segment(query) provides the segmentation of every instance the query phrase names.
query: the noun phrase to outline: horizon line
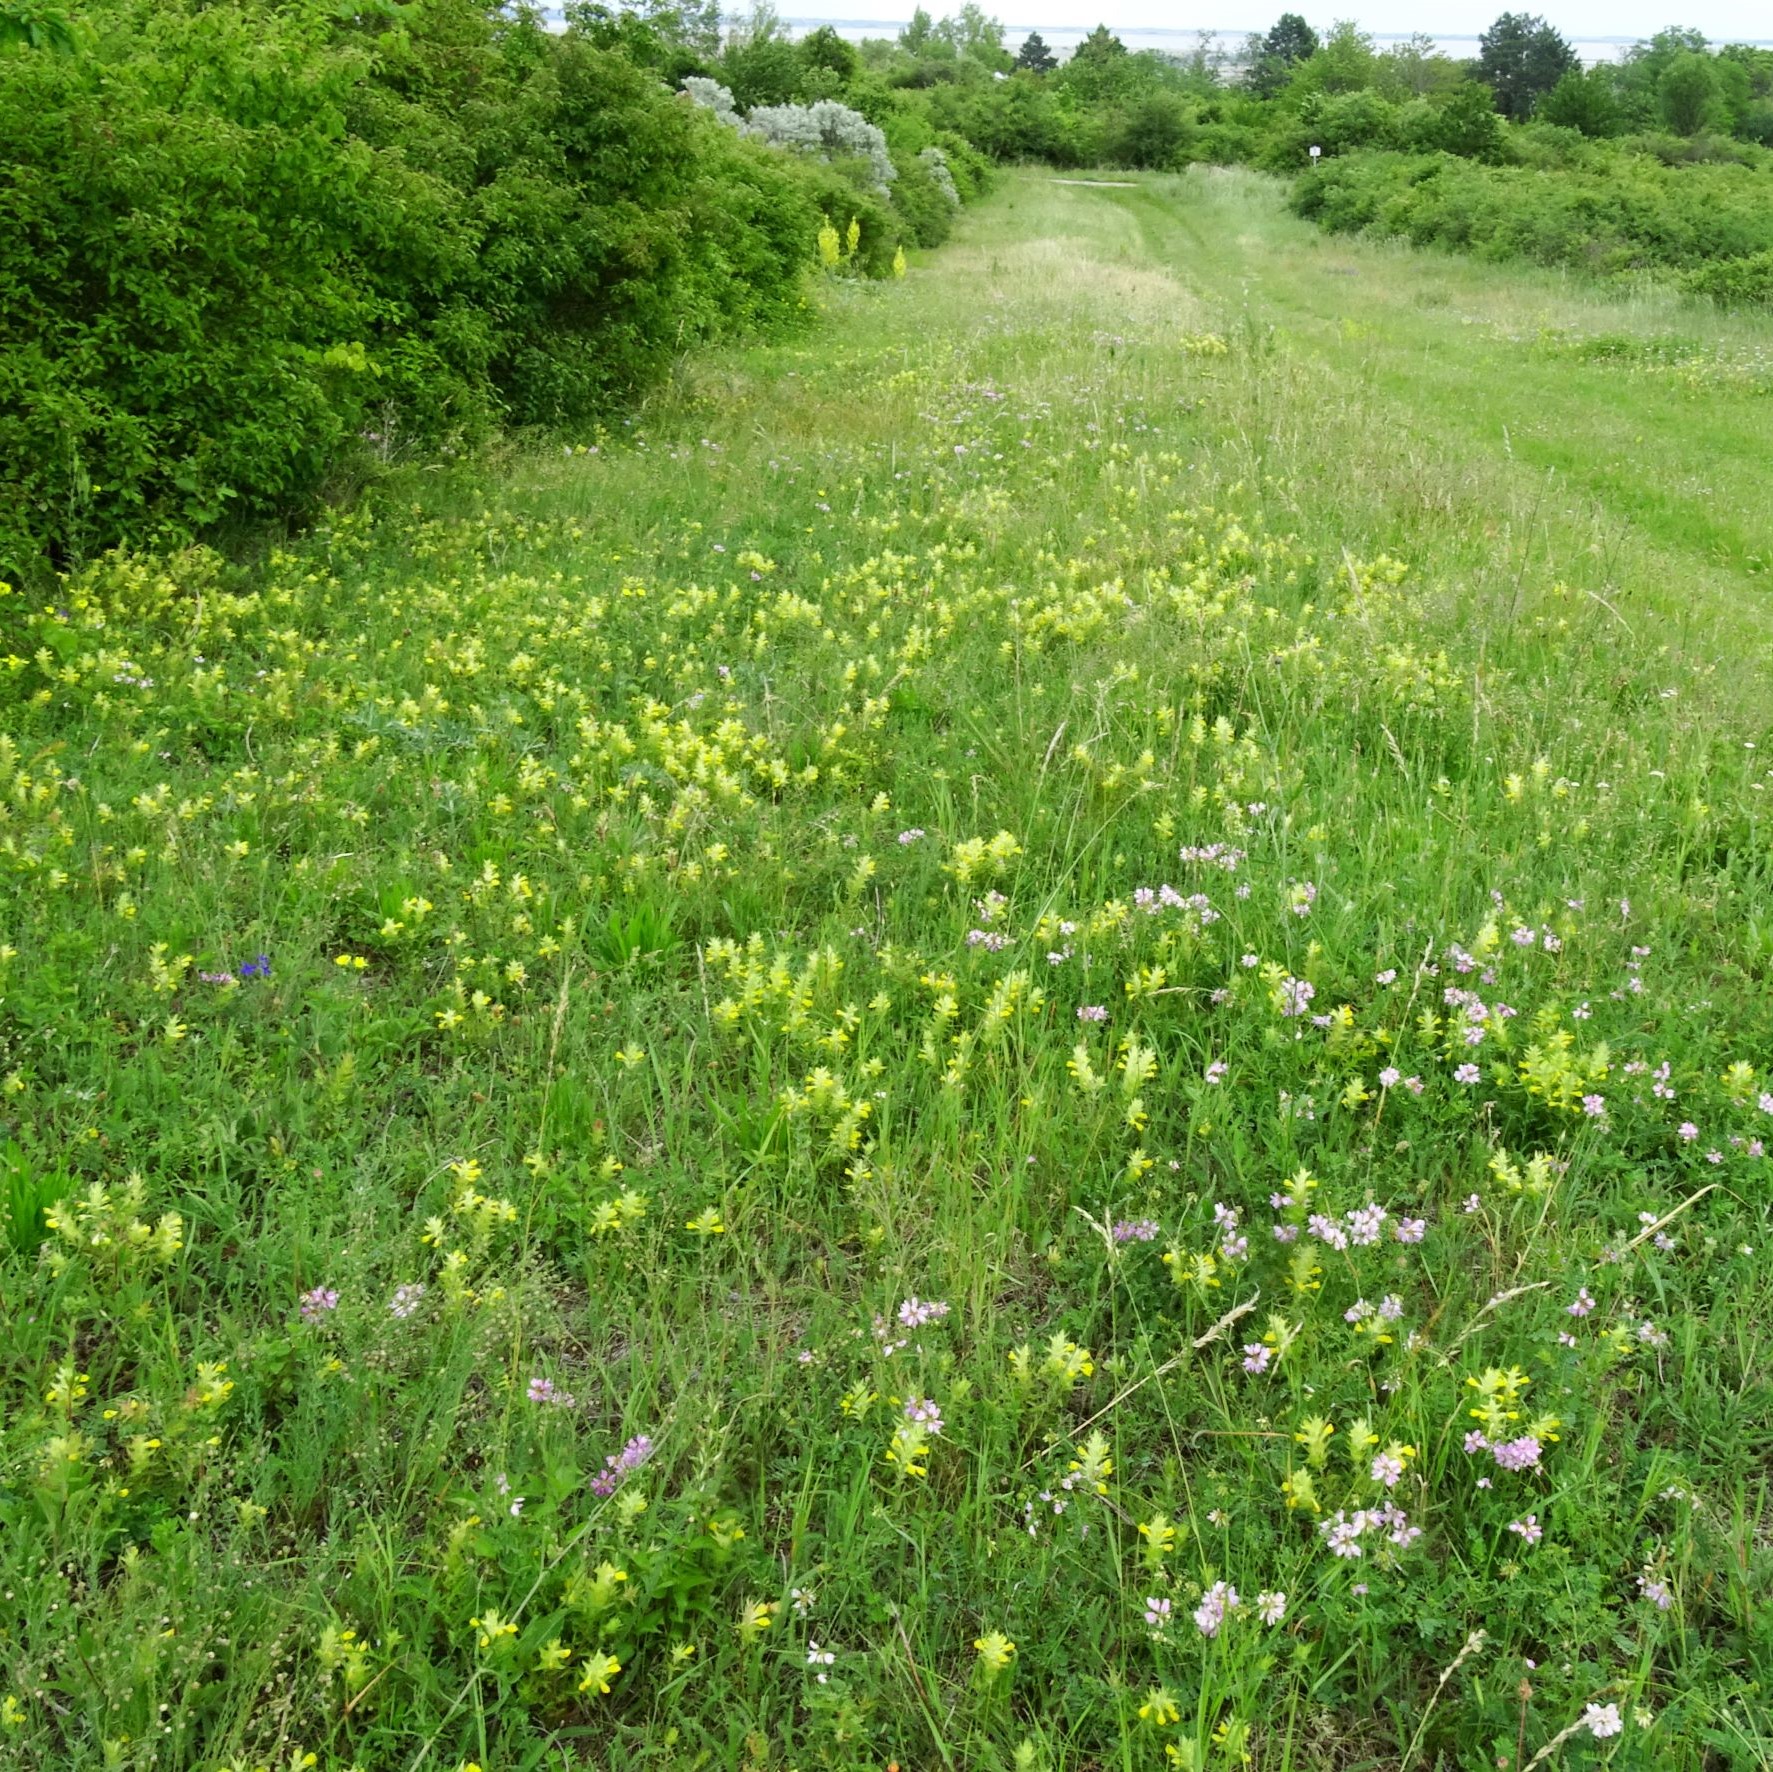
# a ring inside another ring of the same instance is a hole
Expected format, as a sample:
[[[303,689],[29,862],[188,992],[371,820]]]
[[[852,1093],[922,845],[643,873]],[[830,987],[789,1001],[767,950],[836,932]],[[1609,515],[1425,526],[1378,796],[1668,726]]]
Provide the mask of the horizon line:
[[[827,25],[863,29],[902,30],[910,21],[904,18],[888,19],[801,15],[782,15],[782,23],[790,26]],[[1250,35],[1250,29],[1241,27],[1172,27],[1131,25],[1111,27],[1115,35],[1147,35],[1184,37]],[[1440,42],[1481,42],[1482,32],[1429,31],[1397,32],[1370,31],[1365,34],[1377,41],[1404,41],[1419,34]],[[1005,33],[1088,31],[1097,27],[1078,24],[1019,24],[999,21]],[[1571,42],[1628,45],[1651,40],[1643,35],[1576,34],[1566,38]],[[1755,47],[1773,47],[1773,38],[1707,37],[1707,42]]]

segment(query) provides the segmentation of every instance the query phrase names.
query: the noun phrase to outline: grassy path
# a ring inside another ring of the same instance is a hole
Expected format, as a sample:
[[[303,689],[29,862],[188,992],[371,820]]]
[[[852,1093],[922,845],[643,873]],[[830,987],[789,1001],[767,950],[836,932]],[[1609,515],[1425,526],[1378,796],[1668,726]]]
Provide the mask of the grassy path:
[[[1130,191],[1057,190],[1046,180],[1026,180],[975,225],[976,237],[1018,236],[1032,219],[1089,259],[1163,269],[1178,279],[1233,336],[1272,342],[1278,360],[1242,420],[1252,468],[1286,475],[1315,520],[1405,538],[1477,583],[1514,580],[1525,563],[1606,598],[1628,618],[1637,611],[1687,641],[1740,656],[1773,640],[1773,504],[1767,469],[1773,454],[1773,320],[1725,316],[1658,291],[1631,298],[1565,277],[1328,236],[1284,211],[1275,185],[1245,173],[1196,173],[1183,180],[1151,180]]]
[[[0,732],[0,1762],[72,1772],[571,1772],[578,1767],[1286,1771],[1530,1764],[1737,1772],[1773,1765],[1769,1142],[1773,1137],[1773,761],[1753,360],[1766,329],[1318,238],[1249,177],[1080,185],[1019,176],[900,283],[821,285],[819,324],[793,340],[684,363],[672,387],[611,435],[403,481],[241,571],[205,555],[101,563],[17,623]]]

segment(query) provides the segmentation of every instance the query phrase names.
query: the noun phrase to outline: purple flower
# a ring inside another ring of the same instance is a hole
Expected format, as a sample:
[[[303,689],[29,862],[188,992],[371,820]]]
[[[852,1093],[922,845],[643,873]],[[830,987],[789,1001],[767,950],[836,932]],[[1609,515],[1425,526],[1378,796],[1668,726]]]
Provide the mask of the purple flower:
[[[1699,1137],[1699,1129],[1692,1121],[1682,1122],[1677,1130],[1679,1138],[1684,1142],[1693,1142]]]
[[[1361,1558],[1364,1553],[1359,1541],[1367,1523],[1366,1515],[1358,1510],[1351,1520],[1339,1509],[1333,1519],[1323,1522],[1320,1529],[1332,1554],[1340,1558]]]
[[[1605,1739],[1623,1733],[1624,1724],[1617,1706],[1613,1704],[1602,1705],[1591,1703],[1586,1706],[1582,1721],[1595,1739]]]
[[[594,1493],[601,1498],[606,1498],[613,1493],[627,1475],[644,1465],[653,1456],[655,1448],[649,1436],[643,1434],[633,1438],[625,1444],[621,1450],[606,1457],[604,1469],[593,1478],[590,1485]]]
[[[1673,1601],[1672,1591],[1663,1582],[1647,1575],[1639,1575],[1638,1580],[1638,1587],[1641,1596],[1652,1601],[1659,1610],[1666,1611],[1671,1608]]]
[[[1396,1241],[1402,1244],[1419,1244],[1424,1240],[1426,1228],[1425,1220],[1421,1218],[1400,1218],[1394,1225],[1393,1233]]]
[[[1388,1489],[1394,1488],[1403,1476],[1405,1467],[1401,1459],[1391,1453],[1381,1453],[1372,1459],[1371,1470],[1372,1480],[1381,1484]]]
[[[1172,1609],[1172,1602],[1166,1597],[1147,1596],[1144,1602],[1145,1610],[1144,1615],[1146,1624],[1154,1627],[1161,1628],[1167,1625]]]
[[[1578,1298],[1566,1307],[1566,1314],[1579,1318],[1587,1317],[1595,1308],[1595,1301],[1585,1286],[1579,1288]]]
[[[253,961],[242,964],[238,970],[240,979],[267,978],[271,975],[271,961],[269,956],[261,953]]]
[[[1378,1076],[1378,1081],[1382,1089],[1390,1089],[1396,1087],[1402,1079],[1402,1072],[1396,1066],[1388,1066],[1381,1070]]]
[[[1105,1023],[1108,1019],[1108,1011],[1105,1006],[1095,1005],[1078,1006],[1076,1015],[1079,1022],[1094,1023]]]
[[[340,1294],[335,1290],[320,1285],[301,1295],[300,1302],[300,1314],[303,1321],[310,1323],[316,1322],[337,1307]]]
[[[1315,996],[1315,987],[1307,981],[1289,977],[1282,980],[1280,987],[1282,1017],[1296,1017],[1304,1014],[1309,1004]]]
[[[903,1414],[906,1420],[924,1425],[934,1436],[943,1433],[944,1422],[940,1406],[932,1400],[914,1395],[903,1405]]]
[[[1454,1070],[1454,1077],[1457,1082],[1467,1085],[1475,1084],[1480,1081],[1481,1075],[1479,1067],[1474,1063],[1467,1062],[1460,1065]]]
[[[1131,1242],[1149,1242],[1155,1239],[1159,1231],[1157,1223],[1149,1219],[1116,1221],[1113,1225],[1111,1234],[1115,1243],[1121,1245]]]
[[[950,1304],[942,1301],[925,1301],[912,1296],[901,1303],[897,1312],[899,1322],[907,1328],[917,1328],[944,1320],[950,1312]]]
[[[1263,1342],[1244,1344],[1242,1366],[1244,1372],[1254,1375],[1259,1375],[1267,1371],[1272,1359],[1273,1350]]]
[[[1348,1246],[1348,1235],[1333,1221],[1321,1213],[1309,1215],[1306,1228],[1314,1238],[1334,1250],[1343,1252]]]
[[[1592,1093],[1584,1096],[1582,1100],[1582,1104],[1585,1115],[1596,1118],[1604,1118],[1606,1114],[1606,1105],[1604,1097],[1599,1094]]]
[[[1532,1546],[1540,1542],[1543,1537],[1543,1529],[1538,1522],[1535,1514],[1529,1514],[1525,1519],[1510,1522],[1507,1529],[1521,1537],[1527,1545]]]
[[[417,1312],[426,1291],[424,1283],[408,1283],[397,1287],[389,1306],[391,1314],[398,1319],[407,1319]]]
[[[1370,1204],[1346,1213],[1350,1241],[1357,1246],[1372,1246],[1379,1241],[1384,1223],[1388,1215],[1384,1207],[1374,1204]]]
[[[1225,1619],[1240,1603],[1236,1589],[1223,1582],[1215,1582],[1207,1591],[1192,1616],[1202,1635],[1212,1639],[1217,1635]]]
[[[1210,1086],[1217,1086],[1222,1083],[1229,1070],[1228,1062],[1221,1060],[1216,1060],[1209,1064],[1204,1074],[1204,1081]]]
[[[1532,1435],[1526,1435],[1508,1442],[1492,1445],[1490,1449],[1497,1465],[1506,1471],[1515,1472],[1539,1468],[1542,1449],[1540,1441]]]

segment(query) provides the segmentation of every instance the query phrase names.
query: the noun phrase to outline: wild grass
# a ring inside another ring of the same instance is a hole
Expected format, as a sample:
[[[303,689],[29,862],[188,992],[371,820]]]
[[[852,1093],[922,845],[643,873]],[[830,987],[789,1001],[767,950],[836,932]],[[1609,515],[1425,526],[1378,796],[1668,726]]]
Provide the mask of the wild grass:
[[[1760,1767],[1769,1759],[1768,1159],[1773,1113],[1764,509],[1729,453],[1766,409],[1558,339],[1693,337],[1721,361],[1765,336],[1686,307],[1610,302],[1543,277],[1321,241],[1247,176],[1087,190],[1021,177],[900,285],[831,288],[821,329],[798,344],[686,363],[669,395],[618,433],[454,476],[418,476],[245,569],[202,555],[106,562],[6,619],[3,1042],[9,1235],[0,1249],[0,1742],[17,1765],[81,1768],[1001,1767]]]

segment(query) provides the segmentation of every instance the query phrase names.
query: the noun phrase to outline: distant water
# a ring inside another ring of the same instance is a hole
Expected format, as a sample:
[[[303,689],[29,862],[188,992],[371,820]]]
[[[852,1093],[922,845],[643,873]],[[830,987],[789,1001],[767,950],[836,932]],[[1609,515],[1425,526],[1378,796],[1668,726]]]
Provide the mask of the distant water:
[[[1155,50],[1181,57],[1191,57],[1204,42],[1233,59],[1250,33],[1242,30],[1171,30],[1125,26],[1115,33],[1130,50]],[[896,37],[908,20],[898,19],[785,16],[781,22],[798,37],[827,24],[849,41]],[[1038,31],[1051,50],[1068,51],[1081,42],[1093,26],[1019,23],[1004,25],[1006,43],[1013,52],[1029,34]],[[1639,36],[1570,38],[1572,46],[1585,64],[1621,59]],[[1476,59],[1480,39],[1474,35],[1434,35],[1435,49],[1456,60]],[[543,0],[542,13],[556,27],[562,22],[558,0]],[[1405,34],[1370,33],[1380,49],[1407,40]],[[1773,48],[1773,39],[1727,38],[1729,42],[1748,42],[1758,47]],[[730,25],[739,21],[736,14],[725,20]]]
[[[1235,30],[1213,31],[1125,27],[1115,33],[1130,50],[1156,50],[1182,57],[1192,56],[1203,42],[1216,46],[1219,51],[1230,55],[1240,49],[1249,33]],[[853,40],[896,36],[906,21],[853,18],[788,17],[783,21],[798,36],[827,23],[843,37]],[[1091,26],[1006,23],[1006,43],[1013,50],[1035,30],[1054,51],[1071,49],[1087,35]],[[1572,38],[1570,43],[1585,64],[1621,59],[1638,37]],[[1456,60],[1474,59],[1479,51],[1479,38],[1476,34],[1468,36],[1447,35],[1434,37],[1435,49]],[[1407,40],[1404,34],[1372,33],[1374,42],[1381,48]],[[1763,47],[1773,47],[1773,39],[1755,40]]]

